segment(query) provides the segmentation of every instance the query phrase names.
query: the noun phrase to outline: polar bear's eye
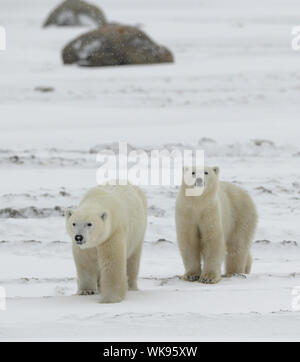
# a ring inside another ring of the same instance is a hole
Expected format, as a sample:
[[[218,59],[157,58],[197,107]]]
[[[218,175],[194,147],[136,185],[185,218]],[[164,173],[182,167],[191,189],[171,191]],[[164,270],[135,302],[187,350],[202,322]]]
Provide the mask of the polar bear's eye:
[[[206,170],[205,175],[208,175],[208,172]]]
[[[92,223],[87,223],[88,228],[89,227],[92,227]]]
[[[195,176],[196,174],[195,170],[194,172],[193,170],[192,175]]]
[[[76,223],[72,223],[72,226],[75,227],[76,225]]]

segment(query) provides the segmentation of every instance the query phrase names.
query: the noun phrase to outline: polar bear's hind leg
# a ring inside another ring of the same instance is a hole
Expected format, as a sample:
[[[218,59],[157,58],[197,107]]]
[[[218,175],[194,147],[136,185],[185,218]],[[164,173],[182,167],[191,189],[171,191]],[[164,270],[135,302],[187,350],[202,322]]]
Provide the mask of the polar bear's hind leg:
[[[238,252],[232,251],[228,251],[226,257],[226,275],[227,277],[238,274],[245,274],[246,272],[246,266],[248,255],[248,251],[242,251]]]
[[[128,286],[129,290],[138,290],[137,283],[138,276],[140,263],[142,248],[143,243],[141,243],[127,260],[127,268],[128,282]]]
[[[245,270],[245,274],[250,274],[252,265],[252,257],[250,251],[248,254],[246,266]]]
[[[231,276],[235,274],[249,274],[251,270],[252,260],[250,249],[252,236],[252,232],[245,233],[245,230],[240,230],[240,232],[236,232],[233,238],[227,243],[227,247],[226,262],[225,264],[226,268],[226,276]]]

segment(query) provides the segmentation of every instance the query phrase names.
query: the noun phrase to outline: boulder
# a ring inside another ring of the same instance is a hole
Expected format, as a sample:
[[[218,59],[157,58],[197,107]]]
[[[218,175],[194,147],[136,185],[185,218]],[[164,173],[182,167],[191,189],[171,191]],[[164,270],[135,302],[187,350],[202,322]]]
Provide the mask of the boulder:
[[[55,9],[53,11],[49,16],[45,22],[44,27],[52,25],[59,26],[94,26],[99,27],[106,24],[106,19],[103,13],[99,8],[84,1],[80,0],[66,0]]]
[[[91,66],[89,67],[104,66],[139,64],[167,63],[174,61],[172,53],[166,48],[156,44],[143,32],[139,29],[135,27],[116,24],[107,24],[96,30],[82,35],[69,43],[63,50],[62,56],[64,64],[71,64],[75,63],[81,66]]]

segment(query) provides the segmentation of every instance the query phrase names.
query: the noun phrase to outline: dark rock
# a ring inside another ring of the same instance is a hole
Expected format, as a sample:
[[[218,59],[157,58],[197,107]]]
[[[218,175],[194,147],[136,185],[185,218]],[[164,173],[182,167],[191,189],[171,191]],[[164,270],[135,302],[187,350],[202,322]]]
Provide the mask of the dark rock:
[[[97,7],[84,1],[80,0],[66,0],[54,10],[48,17],[44,24],[44,28],[51,25],[60,26],[83,26],[90,25],[99,27],[106,24],[106,19],[104,13]]]
[[[298,246],[298,243],[296,241],[290,240],[284,240],[280,242],[282,245],[297,246]]]
[[[261,139],[254,139],[253,141],[254,145],[258,146],[262,146],[275,147],[275,146],[274,142],[270,141],[271,140]]]
[[[173,62],[173,54],[166,48],[156,44],[143,32],[139,29],[131,26],[127,26],[112,24],[108,24],[94,31],[83,34],[68,44],[63,50],[62,56],[64,64],[69,64],[76,63],[81,66],[107,66],[118,65],[141,64],[147,64]]]
[[[52,87],[43,86],[39,86],[34,88],[35,91],[43,93],[54,92],[55,89]]]
[[[0,209],[0,219],[5,218],[13,218],[17,219],[24,218],[40,218],[57,217],[64,216],[64,210],[63,208],[59,206],[55,206],[54,208],[38,208],[34,206],[29,206],[31,207],[20,208],[22,209],[16,209],[9,207],[2,209]]]
[[[263,239],[265,240],[256,240],[255,243],[260,244],[266,244],[266,245],[271,243],[271,241],[269,240]]]

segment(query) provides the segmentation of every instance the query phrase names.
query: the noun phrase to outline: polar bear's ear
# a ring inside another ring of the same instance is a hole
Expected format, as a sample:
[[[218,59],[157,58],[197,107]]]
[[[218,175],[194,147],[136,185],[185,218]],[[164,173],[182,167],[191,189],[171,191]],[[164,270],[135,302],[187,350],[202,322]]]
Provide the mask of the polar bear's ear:
[[[219,167],[213,167],[213,170],[218,177],[220,171]]]
[[[107,213],[105,212],[101,214],[101,218],[104,222],[107,218]]]
[[[65,217],[68,219],[72,216],[73,212],[74,211],[70,208],[67,208],[65,211]]]

